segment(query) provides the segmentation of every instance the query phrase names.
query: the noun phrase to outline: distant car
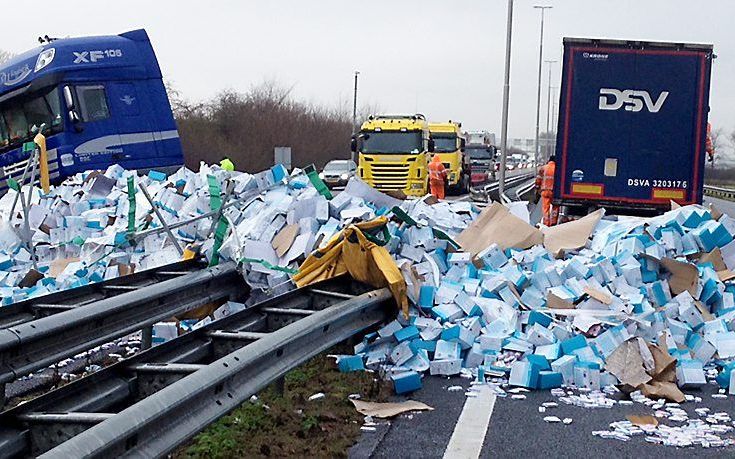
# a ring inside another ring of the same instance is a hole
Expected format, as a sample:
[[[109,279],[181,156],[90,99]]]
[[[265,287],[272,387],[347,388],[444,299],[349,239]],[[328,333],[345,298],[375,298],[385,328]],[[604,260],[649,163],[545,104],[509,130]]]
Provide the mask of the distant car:
[[[326,164],[319,176],[330,188],[336,187],[345,186],[349,180],[355,173],[357,167],[355,162],[351,160],[332,160]]]

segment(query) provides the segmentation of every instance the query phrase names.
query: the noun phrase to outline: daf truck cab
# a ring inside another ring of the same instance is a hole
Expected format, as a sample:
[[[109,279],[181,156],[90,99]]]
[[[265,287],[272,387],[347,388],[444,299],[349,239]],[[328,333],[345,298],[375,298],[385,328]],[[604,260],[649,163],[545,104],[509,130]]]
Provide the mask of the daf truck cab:
[[[7,192],[8,178],[19,179],[31,154],[23,149],[23,143],[33,140],[33,129],[44,125],[51,182],[56,183],[81,171],[106,168],[114,163],[129,169],[159,169],[183,165],[181,144],[157,60],[147,34],[144,30],[135,30],[119,35],[51,40],[0,65],[0,194]]]
[[[425,117],[419,113],[414,115],[372,115],[363,123],[357,136],[352,139],[352,151],[358,153],[358,176],[373,187],[381,191],[401,190],[408,196],[424,196],[428,189],[428,163],[430,159],[429,152],[433,150],[433,144],[430,138],[429,127]]]
[[[465,163],[464,153],[465,149],[465,140],[461,132],[461,123],[451,121],[444,123],[429,123],[429,128],[434,147],[433,156],[439,156],[447,171],[447,190],[449,194],[459,194],[468,192],[470,179],[469,174],[469,165]]]

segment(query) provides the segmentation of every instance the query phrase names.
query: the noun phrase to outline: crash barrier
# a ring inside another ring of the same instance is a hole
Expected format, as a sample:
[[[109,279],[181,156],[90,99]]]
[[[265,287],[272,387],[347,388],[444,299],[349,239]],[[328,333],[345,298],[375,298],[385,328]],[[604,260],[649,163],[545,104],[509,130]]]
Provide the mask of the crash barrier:
[[[206,267],[206,262],[199,260],[191,259],[137,272],[97,283],[94,283],[33,298],[2,307],[0,307],[0,329],[7,328],[37,319],[82,306],[97,301],[148,286],[158,282],[182,276]]]
[[[23,323],[0,330],[0,385],[4,384],[94,347],[108,342],[164,320],[211,303],[237,297],[248,290],[234,263],[230,262],[160,282],[97,301]]]
[[[480,189],[474,189],[470,191],[471,200],[488,202],[489,200],[499,201],[503,198],[498,194],[500,181],[496,181],[487,185]],[[508,178],[506,178],[505,183],[506,191],[533,178],[534,178],[534,173],[526,173]]]
[[[706,195],[719,198],[728,200],[735,201],[735,189],[714,186],[708,185],[704,185],[704,191]]]
[[[51,457],[160,457],[170,452],[179,445],[303,362],[349,337],[385,320],[395,309],[391,292],[387,288],[373,290],[344,278],[292,291],[251,306],[239,305],[239,311],[124,360],[0,414],[0,457],[32,456]]]

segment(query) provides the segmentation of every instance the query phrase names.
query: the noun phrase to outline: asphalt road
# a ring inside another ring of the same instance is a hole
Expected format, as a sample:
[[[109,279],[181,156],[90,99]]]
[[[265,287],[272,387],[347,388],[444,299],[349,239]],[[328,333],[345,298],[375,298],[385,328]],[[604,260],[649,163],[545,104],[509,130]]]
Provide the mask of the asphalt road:
[[[648,458],[671,457],[735,457],[735,447],[705,449],[701,447],[675,448],[646,442],[643,436],[636,436],[627,441],[600,438],[592,435],[592,431],[611,430],[609,423],[625,420],[627,415],[653,414],[654,409],[639,403],[628,405],[616,405],[611,408],[585,408],[563,404],[548,391],[525,392],[526,399],[497,398],[479,457],[506,458],[533,457],[576,458],[583,457]],[[426,376],[423,380],[423,388],[407,397],[395,396],[393,401],[419,400],[433,407],[434,411],[403,414],[389,421],[382,422],[374,432],[365,432],[360,440],[349,452],[350,458],[443,457],[466,400],[465,391],[449,391],[448,387],[460,385],[469,389],[469,380],[458,377],[449,378]],[[735,419],[735,407],[732,395],[725,399],[716,399],[711,396],[718,392],[718,386],[709,384],[700,390],[691,390],[686,393],[701,398],[701,402],[689,401],[680,405],[687,412],[690,419],[698,419],[696,408],[708,407],[713,412],[726,412]],[[707,197],[704,204],[712,203],[722,211],[735,216],[735,203]],[[550,415],[574,420],[570,425],[546,422],[543,418]],[[540,414],[539,405],[550,400],[560,405]],[[538,209],[531,205],[532,221],[538,217]],[[665,425],[681,425],[671,420],[660,420]],[[735,439],[735,431],[721,437]],[[622,394],[616,394],[616,399],[626,399]]]
[[[480,457],[504,458],[539,457],[569,458],[610,456],[618,458],[701,457],[735,457],[735,447],[705,449],[701,447],[677,448],[648,443],[642,436],[636,436],[627,441],[600,438],[592,435],[593,431],[610,430],[609,423],[624,420],[628,414],[653,414],[653,409],[639,403],[628,406],[618,405],[612,408],[583,408],[562,403],[548,391],[525,392],[526,399],[497,398],[484,441]],[[348,452],[352,458],[443,457],[466,399],[463,391],[448,391],[449,387],[458,385],[469,387],[469,381],[460,377],[446,378],[426,376],[424,380],[424,387],[409,397],[394,397],[394,401],[417,400],[432,406],[435,411],[404,414],[381,424],[375,432],[365,432],[359,442]],[[689,413],[690,420],[700,418],[693,409],[707,407],[713,412],[725,412],[735,417],[733,398],[715,399],[710,396],[718,391],[715,386],[709,385],[701,390],[687,392],[702,398],[701,402],[685,402],[680,407]],[[543,418],[550,415],[574,420],[570,425],[544,422]],[[548,408],[544,414],[537,410],[542,403],[552,401],[559,403],[558,407]],[[680,425],[673,421],[661,420],[666,425]],[[722,436],[735,439],[735,433],[731,432]],[[625,399],[621,394],[616,398]]]

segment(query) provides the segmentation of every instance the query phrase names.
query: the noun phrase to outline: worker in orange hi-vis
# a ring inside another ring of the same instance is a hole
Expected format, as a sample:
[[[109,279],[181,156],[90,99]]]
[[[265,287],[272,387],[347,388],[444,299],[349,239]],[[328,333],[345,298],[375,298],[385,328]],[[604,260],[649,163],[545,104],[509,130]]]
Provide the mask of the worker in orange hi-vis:
[[[711,124],[707,122],[706,143],[706,151],[708,155],[708,160],[713,163],[714,159],[715,149],[712,141],[711,134]]]
[[[552,206],[551,202],[553,195],[553,191],[555,171],[555,157],[553,154],[544,166],[540,167],[535,181],[536,191],[541,194],[542,214],[542,223],[547,226],[552,226],[557,223],[558,215],[558,209]]]
[[[431,194],[439,199],[444,199],[445,195],[445,182],[447,178],[447,172],[439,156],[435,155],[428,166],[429,172],[429,182]]]

